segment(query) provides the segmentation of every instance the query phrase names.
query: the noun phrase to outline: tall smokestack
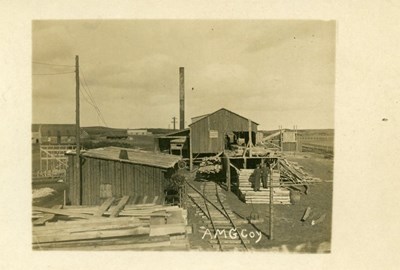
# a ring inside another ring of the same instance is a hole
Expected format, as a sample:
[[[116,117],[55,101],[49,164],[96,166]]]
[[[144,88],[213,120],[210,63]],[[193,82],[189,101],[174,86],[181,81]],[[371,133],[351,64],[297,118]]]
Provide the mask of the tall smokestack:
[[[179,96],[180,104],[180,128],[181,130],[184,129],[185,123],[185,118],[184,114],[185,110],[184,106],[185,101],[184,84],[184,67],[180,67],[179,70],[179,80],[180,92]]]

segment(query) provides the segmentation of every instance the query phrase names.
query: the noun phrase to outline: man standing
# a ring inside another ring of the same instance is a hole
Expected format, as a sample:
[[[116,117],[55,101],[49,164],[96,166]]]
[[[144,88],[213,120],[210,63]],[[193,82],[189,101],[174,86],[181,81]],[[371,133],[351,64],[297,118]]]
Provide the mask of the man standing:
[[[254,184],[253,182],[254,191],[260,191],[261,172],[260,166],[258,163],[257,166],[254,170]]]
[[[267,188],[268,186],[269,167],[270,166],[267,166],[265,162],[264,164],[263,162],[261,170],[262,178],[262,183],[264,188]]]

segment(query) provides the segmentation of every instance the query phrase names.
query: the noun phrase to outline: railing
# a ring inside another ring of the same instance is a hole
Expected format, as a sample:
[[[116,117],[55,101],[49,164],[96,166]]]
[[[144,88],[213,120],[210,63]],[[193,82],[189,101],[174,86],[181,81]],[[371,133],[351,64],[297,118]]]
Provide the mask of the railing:
[[[69,150],[75,150],[77,146],[73,145],[40,145],[40,170],[33,173],[33,177],[56,177],[65,176],[67,167],[68,166],[67,162],[67,158],[64,154]]]
[[[302,151],[320,152],[333,153],[334,151],[334,150],[333,146],[326,145],[322,145],[306,143],[302,143],[301,148],[302,146]]]

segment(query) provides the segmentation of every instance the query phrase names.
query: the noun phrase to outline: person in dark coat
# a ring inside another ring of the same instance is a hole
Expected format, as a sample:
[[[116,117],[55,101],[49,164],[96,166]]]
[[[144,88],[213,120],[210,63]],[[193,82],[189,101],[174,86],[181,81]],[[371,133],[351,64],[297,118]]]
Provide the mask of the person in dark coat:
[[[254,170],[254,184],[253,182],[254,191],[260,191],[261,174],[261,171],[259,163],[256,168]]]
[[[269,170],[269,166],[266,165],[266,163],[264,163],[261,168],[262,182],[264,188],[267,188],[269,183],[268,182]]]

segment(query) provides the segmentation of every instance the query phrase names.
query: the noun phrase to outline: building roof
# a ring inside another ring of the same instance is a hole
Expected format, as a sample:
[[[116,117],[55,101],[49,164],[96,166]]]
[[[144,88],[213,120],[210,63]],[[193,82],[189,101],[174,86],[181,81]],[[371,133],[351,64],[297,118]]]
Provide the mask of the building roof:
[[[191,118],[192,122],[193,123],[197,121],[202,119],[203,118],[208,116],[209,115],[211,114],[203,114],[205,115],[196,116]]]
[[[38,132],[40,131],[42,136],[48,136],[50,133],[50,136],[59,136],[57,135],[64,136],[75,136],[76,134],[76,125],[74,124],[32,124],[32,129],[31,127],[32,132]],[[87,135],[87,131],[86,133],[81,127],[81,135]]]
[[[179,130],[166,134],[165,136],[188,136],[189,134],[190,129],[189,128],[185,128],[187,129]]]
[[[135,149],[116,147],[106,147],[100,148],[87,150],[81,152],[83,157],[89,157],[110,160],[118,161],[136,164],[143,165],[153,166],[154,167],[165,168],[165,169],[174,167],[177,162],[181,160],[180,156],[166,154],[153,152],[144,151]],[[120,159],[119,157],[121,150],[126,150],[128,154],[128,159]],[[66,154],[75,154],[75,151],[71,151]]]
[[[188,125],[190,126],[194,124],[200,120],[210,116],[222,110],[224,110],[230,113],[235,114],[235,115],[245,119],[247,119],[254,123],[254,124],[259,125],[259,124],[247,118],[236,113],[224,108],[222,108],[212,113],[199,116],[193,117],[192,120],[193,122],[190,124]]]

